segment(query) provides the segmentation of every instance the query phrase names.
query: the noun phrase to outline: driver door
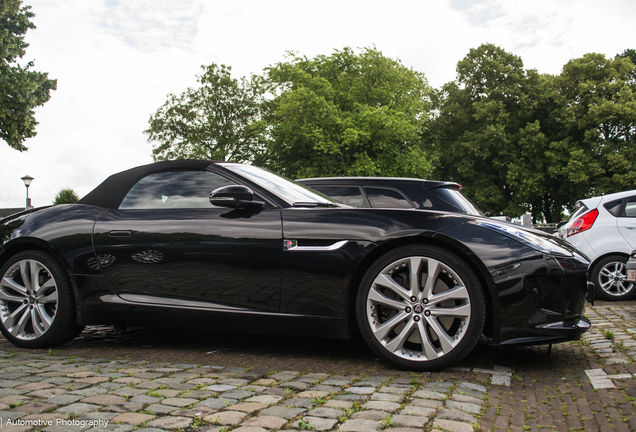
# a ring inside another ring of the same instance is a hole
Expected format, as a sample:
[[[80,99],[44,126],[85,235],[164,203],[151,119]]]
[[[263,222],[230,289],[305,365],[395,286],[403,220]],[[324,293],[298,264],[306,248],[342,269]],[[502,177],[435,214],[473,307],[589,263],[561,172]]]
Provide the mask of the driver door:
[[[103,273],[114,292],[125,300],[140,303],[210,307],[216,309],[249,309],[278,311],[280,303],[282,239],[281,210],[270,205],[262,209],[230,209],[213,206],[209,200],[210,192],[219,187],[236,183],[212,171],[171,171],[152,174],[140,180],[130,191],[118,209],[105,211],[97,220],[94,230],[94,248]]]

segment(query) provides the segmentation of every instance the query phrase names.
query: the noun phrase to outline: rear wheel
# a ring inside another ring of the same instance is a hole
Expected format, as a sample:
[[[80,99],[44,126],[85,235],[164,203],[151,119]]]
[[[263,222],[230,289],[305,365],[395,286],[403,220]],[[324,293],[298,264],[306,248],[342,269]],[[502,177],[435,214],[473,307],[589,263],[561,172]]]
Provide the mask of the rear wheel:
[[[594,266],[592,273],[592,281],[595,285],[595,292],[598,297],[605,300],[624,300],[632,298],[636,293],[636,285],[631,283],[626,280],[626,264],[628,257],[617,255],[612,255],[599,260]]]
[[[413,370],[434,370],[450,366],[462,359],[471,351],[479,339],[485,320],[485,301],[483,291],[475,274],[463,260],[447,250],[435,246],[411,245],[398,248],[382,256],[366,273],[357,296],[356,307],[358,323],[364,339],[374,352],[398,367]]]
[[[54,258],[48,254],[38,251],[28,251],[17,254],[6,263],[0,270],[0,330],[9,341],[18,346],[26,348],[37,348],[61,344],[71,340],[81,332],[84,326],[76,326],[74,301],[72,289],[64,270]]]

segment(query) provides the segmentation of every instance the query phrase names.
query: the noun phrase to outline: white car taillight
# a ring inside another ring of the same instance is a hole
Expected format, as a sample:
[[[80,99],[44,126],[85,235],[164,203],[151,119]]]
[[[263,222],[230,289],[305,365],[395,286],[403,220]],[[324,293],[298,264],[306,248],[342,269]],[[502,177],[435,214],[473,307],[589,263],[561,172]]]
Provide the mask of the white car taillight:
[[[567,230],[567,237],[583,232],[591,228],[597,218],[599,213],[597,209],[593,209],[576,219],[573,223]]]

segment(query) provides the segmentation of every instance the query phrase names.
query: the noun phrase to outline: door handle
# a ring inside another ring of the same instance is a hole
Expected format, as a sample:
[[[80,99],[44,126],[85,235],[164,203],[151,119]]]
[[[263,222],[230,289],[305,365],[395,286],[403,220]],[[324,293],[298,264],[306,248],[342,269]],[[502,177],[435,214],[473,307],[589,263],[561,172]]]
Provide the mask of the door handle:
[[[624,228],[631,229],[636,229],[636,224],[629,224],[624,226],[626,227]]]
[[[110,236],[108,237],[128,237],[132,235],[132,231],[130,230],[111,230],[108,235]]]

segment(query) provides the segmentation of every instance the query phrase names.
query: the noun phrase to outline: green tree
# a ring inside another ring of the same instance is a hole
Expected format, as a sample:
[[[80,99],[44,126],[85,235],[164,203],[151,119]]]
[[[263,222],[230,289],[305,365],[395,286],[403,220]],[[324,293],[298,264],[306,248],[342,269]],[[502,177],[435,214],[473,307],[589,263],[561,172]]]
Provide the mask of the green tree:
[[[563,140],[555,144],[569,153],[569,162],[560,169],[569,181],[584,187],[587,195],[596,195],[615,192],[627,189],[633,189],[636,182],[636,65],[627,57],[618,56],[613,59],[607,59],[601,54],[590,53],[568,62],[559,76],[555,78],[556,84],[563,101],[562,107],[557,113],[562,129],[567,134]]]
[[[483,209],[491,213],[518,216],[529,209],[532,198],[531,191],[540,185],[541,179],[536,169],[530,169],[519,161],[542,162],[542,158],[537,153],[537,148],[543,145],[543,138],[539,125],[532,120],[537,104],[533,95],[542,84],[542,78],[534,71],[526,71],[520,58],[491,44],[485,44],[471,51],[457,65],[457,81],[446,84],[436,95],[435,104],[437,114],[424,140],[435,154],[435,173],[437,177],[460,182],[469,196]]]
[[[584,196],[586,189],[570,181],[561,168],[568,164],[571,156],[569,151],[560,144],[566,136],[557,113],[562,107],[564,102],[555,85],[554,75],[537,75],[535,71],[528,71],[530,75],[536,75],[536,84],[528,87],[530,97],[534,103],[534,108],[524,131],[521,135],[518,144],[518,160],[510,168],[508,179],[515,190],[517,202],[525,202],[535,221],[558,222],[564,217],[563,207],[572,208],[576,201]],[[534,132],[527,135],[527,131]]]
[[[62,188],[56,195],[53,202],[54,205],[59,204],[65,204],[76,203],[80,198],[78,194],[71,188]]]
[[[623,58],[629,58],[632,62],[632,63],[636,64],[636,50],[632,49],[627,49],[622,52],[622,53],[618,55],[618,57]]]
[[[34,65],[32,61],[23,66],[16,62],[25,55],[28,45],[24,40],[24,36],[29,29],[35,29],[35,25],[30,20],[34,15],[30,10],[30,6],[21,7],[21,0],[0,0],[0,138],[6,142],[9,146],[19,151],[28,150],[23,141],[36,135],[35,128],[38,123],[34,116],[34,108],[42,105],[50,99],[50,91],[56,89],[57,82],[48,78],[48,74],[31,70]]]
[[[203,73],[198,78],[199,88],[189,88],[180,95],[169,94],[167,102],[149,119],[149,128],[143,132],[148,135],[148,141],[154,143],[152,154],[154,161],[193,158],[241,162],[261,162],[266,156],[264,123],[261,119],[262,115],[264,88],[259,77],[252,76],[250,80],[244,78],[236,79],[231,77],[231,67],[213,64],[202,67]]]
[[[462,182],[467,194],[483,209],[492,213],[516,216],[530,210],[535,221],[559,222],[565,208],[572,210],[576,201],[584,197],[633,188],[636,178],[636,146],[634,141],[636,113],[635,86],[636,68],[628,58],[618,56],[614,59],[607,59],[601,54],[587,54],[582,58],[568,62],[559,76],[542,75],[533,70],[525,70],[521,59],[493,45],[482,45],[457,64],[458,80],[447,84],[435,96],[436,115],[424,139],[434,155],[437,177]]]
[[[572,60],[564,66],[561,74],[557,76],[544,76],[545,80],[540,90],[531,96],[537,104],[533,114],[534,121],[538,123],[540,142],[533,146],[534,157],[520,158],[520,165],[525,165],[526,176],[539,179],[533,194],[524,196],[532,205],[533,216],[538,219],[542,214],[547,222],[559,222],[564,208],[573,211],[576,201],[583,198],[633,188],[635,178],[636,148],[634,139],[636,112],[635,89],[636,68],[626,55],[618,56],[614,59],[606,59],[602,54],[587,54],[581,58]],[[519,186],[525,177],[517,176]]]
[[[431,165],[420,146],[420,136],[428,116],[431,90],[422,74],[403,66],[399,61],[388,58],[375,48],[365,48],[358,54],[348,47],[329,56],[321,55],[311,59],[290,53],[288,61],[279,63],[268,68],[266,77],[275,96],[270,105],[271,142],[269,148],[273,157],[269,164],[276,170],[294,178],[305,177],[350,175],[425,176]]]

